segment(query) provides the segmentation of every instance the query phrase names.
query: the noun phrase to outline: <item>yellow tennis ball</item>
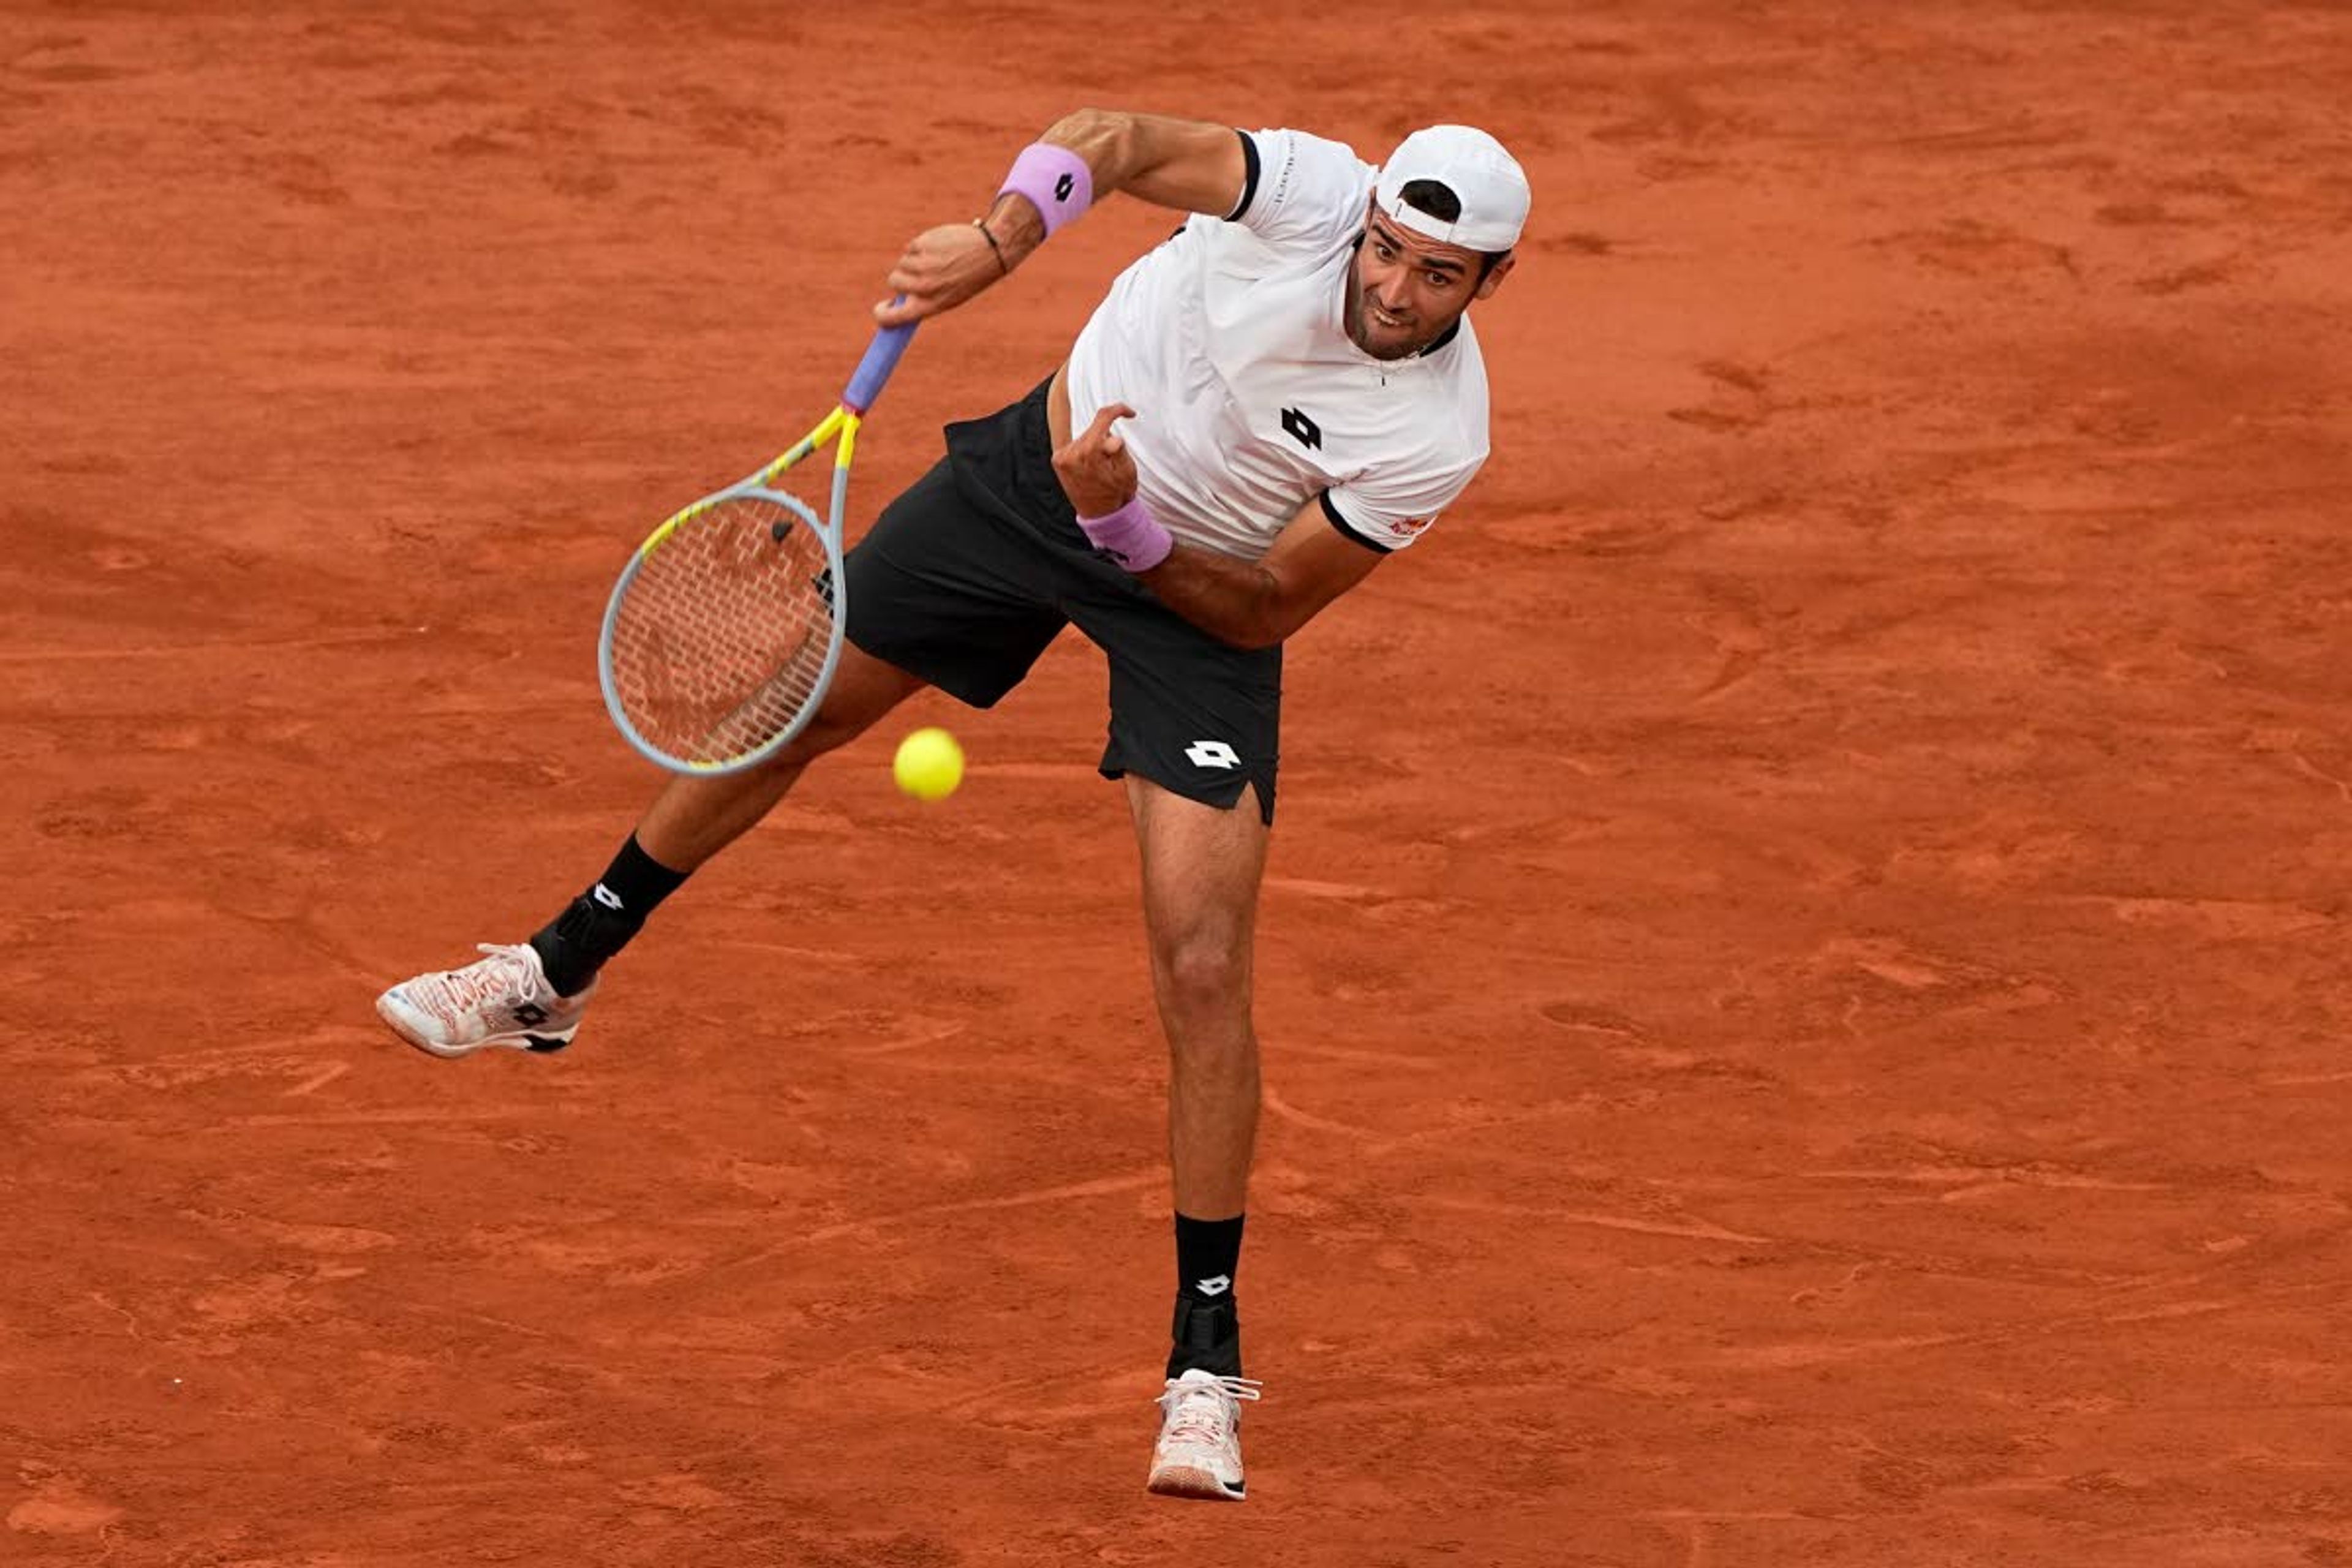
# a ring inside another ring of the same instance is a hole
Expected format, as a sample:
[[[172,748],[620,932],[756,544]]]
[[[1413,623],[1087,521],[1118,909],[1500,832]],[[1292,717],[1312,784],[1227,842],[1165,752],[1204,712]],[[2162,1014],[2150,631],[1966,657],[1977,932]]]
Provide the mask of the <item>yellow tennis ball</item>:
[[[893,761],[893,775],[899,788],[909,795],[924,801],[940,800],[954,792],[961,781],[965,755],[952,734],[939,727],[925,727],[909,733],[899,743]]]

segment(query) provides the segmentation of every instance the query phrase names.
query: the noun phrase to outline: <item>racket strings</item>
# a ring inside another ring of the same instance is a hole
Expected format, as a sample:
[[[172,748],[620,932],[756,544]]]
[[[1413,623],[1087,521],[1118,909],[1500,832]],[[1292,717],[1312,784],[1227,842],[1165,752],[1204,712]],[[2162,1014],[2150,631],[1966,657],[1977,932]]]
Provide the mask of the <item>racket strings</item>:
[[[833,585],[824,541],[793,510],[771,500],[736,496],[692,515],[645,556],[621,604],[612,630],[611,666],[615,692],[630,721],[648,744],[684,762],[719,764],[745,756],[790,729],[814,698],[833,644]]]

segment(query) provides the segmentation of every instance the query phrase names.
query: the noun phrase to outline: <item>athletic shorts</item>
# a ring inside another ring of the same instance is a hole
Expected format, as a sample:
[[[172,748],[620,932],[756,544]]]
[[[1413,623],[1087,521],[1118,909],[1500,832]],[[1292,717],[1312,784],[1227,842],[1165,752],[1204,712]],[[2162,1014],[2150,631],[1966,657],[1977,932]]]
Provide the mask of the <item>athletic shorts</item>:
[[[976,708],[990,708],[1014,688],[1065,626],[1074,625],[1108,656],[1110,716],[1099,772],[1112,779],[1132,772],[1175,794],[1228,810],[1253,786],[1264,821],[1273,821],[1279,740],[1281,647],[1243,650],[1220,642],[1160,604],[1140,582],[1089,547],[1052,467],[1046,383],[992,416],[947,426],[947,457],[892,502],[845,556],[848,641]]]

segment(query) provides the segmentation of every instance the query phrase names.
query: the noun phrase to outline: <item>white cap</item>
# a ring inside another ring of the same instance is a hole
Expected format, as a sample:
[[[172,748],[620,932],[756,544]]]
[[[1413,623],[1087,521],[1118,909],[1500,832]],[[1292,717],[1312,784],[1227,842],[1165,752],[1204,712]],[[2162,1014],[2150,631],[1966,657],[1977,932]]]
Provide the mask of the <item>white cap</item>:
[[[1530,205],[1529,185],[1522,169],[1496,139],[1483,131],[1461,125],[1440,125],[1415,131],[1398,145],[1380,172],[1377,187],[1378,203],[1392,221],[1430,238],[1486,254],[1511,250],[1519,239]],[[1461,202],[1460,216],[1449,224],[1402,202],[1402,187],[1417,180],[1435,181],[1448,187]]]

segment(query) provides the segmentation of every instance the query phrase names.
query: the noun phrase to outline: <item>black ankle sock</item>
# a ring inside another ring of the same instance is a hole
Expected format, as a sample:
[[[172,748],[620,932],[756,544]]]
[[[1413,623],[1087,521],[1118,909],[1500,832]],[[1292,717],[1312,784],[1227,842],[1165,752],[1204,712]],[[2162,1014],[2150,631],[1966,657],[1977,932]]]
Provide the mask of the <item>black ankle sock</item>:
[[[1229,1377],[1241,1375],[1238,1315],[1233,1291],[1244,1227],[1244,1216],[1202,1221],[1179,1213],[1175,1221],[1180,1289],[1176,1300],[1167,1374],[1171,1378],[1195,1367]]]
[[[688,874],[667,868],[646,855],[632,834],[598,882],[573,900],[564,911],[529,940],[540,957],[551,985],[561,995],[574,995],[592,983],[600,968],[635,936],[655,909],[687,879]]]
[[[1201,1220],[1180,1213],[1175,1215],[1175,1234],[1180,1290],[1199,1300],[1213,1301],[1231,1294],[1241,1247],[1245,1215],[1218,1220]]]

